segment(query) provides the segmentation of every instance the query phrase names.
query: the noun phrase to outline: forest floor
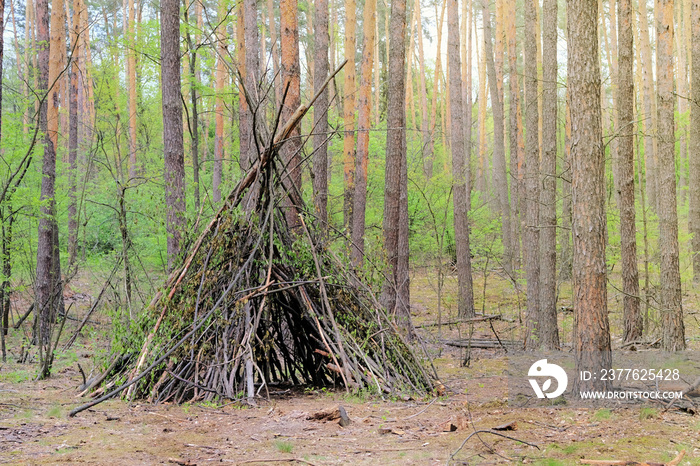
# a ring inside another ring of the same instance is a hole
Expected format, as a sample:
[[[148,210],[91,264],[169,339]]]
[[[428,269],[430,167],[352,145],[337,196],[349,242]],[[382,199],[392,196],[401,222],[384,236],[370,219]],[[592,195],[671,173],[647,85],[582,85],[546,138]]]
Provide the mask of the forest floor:
[[[467,325],[430,326],[437,322],[435,275],[431,272],[417,271],[412,282],[414,321],[446,390],[443,396],[414,399],[406,395],[383,398],[365,393],[349,394],[342,391],[272,387],[269,399],[259,399],[257,408],[244,407],[236,403],[222,404],[202,403],[153,405],[141,402],[107,401],[70,419],[66,414],[87,399],[76,397],[82,378],[77,364],[89,372],[108,348],[109,317],[102,312],[69,350],[58,354],[51,379],[35,382],[37,364],[18,364],[19,350],[29,330],[10,332],[8,362],[0,365],[0,464],[261,464],[420,464],[492,464],[513,462],[548,465],[579,464],[582,458],[665,463],[686,450],[681,464],[700,464],[700,417],[673,408],[665,412],[662,405],[623,404],[612,408],[595,408],[572,405],[515,407],[508,404],[507,353],[502,349],[472,349],[469,367],[463,367],[464,350],[443,344],[471,332],[473,338],[519,340],[519,295],[508,282],[495,274],[475,277],[477,306],[488,314],[503,314],[504,320]],[[81,316],[89,307],[95,289],[75,279],[68,298],[75,301],[73,315]],[[336,421],[313,421],[312,414],[343,406],[352,422],[343,428]],[[448,278],[443,298],[442,321],[454,320],[454,280]],[[560,321],[564,350],[571,337],[572,314],[562,311]],[[471,433],[496,428],[511,439],[486,433],[471,436],[458,453],[454,454]],[[700,336],[692,311],[686,325],[687,336]],[[619,319],[615,301],[620,297],[610,296],[613,328]],[[560,305],[567,307],[567,287],[560,288]],[[64,331],[67,339],[77,324],[71,321]]]

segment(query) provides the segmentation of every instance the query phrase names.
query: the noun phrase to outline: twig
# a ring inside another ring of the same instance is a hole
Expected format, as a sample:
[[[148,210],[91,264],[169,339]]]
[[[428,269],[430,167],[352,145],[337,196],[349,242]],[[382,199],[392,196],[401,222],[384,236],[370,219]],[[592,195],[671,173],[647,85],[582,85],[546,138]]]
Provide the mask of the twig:
[[[457,450],[452,454],[448,460],[448,463],[453,460],[455,456],[459,453],[469,440],[475,435],[482,433],[487,433],[505,438],[511,440],[522,443],[526,445],[534,447],[540,450],[539,446],[520,439],[497,432],[492,430],[485,429],[483,430],[477,430],[473,432],[465,439]]]
[[[673,466],[677,466],[680,462],[684,456],[686,452],[685,450],[681,450],[679,454],[672,460],[670,462],[666,463],[637,462],[624,460],[592,460],[582,459],[579,461],[583,464],[586,464],[604,466],[618,466],[632,465],[649,466],[654,465]]]

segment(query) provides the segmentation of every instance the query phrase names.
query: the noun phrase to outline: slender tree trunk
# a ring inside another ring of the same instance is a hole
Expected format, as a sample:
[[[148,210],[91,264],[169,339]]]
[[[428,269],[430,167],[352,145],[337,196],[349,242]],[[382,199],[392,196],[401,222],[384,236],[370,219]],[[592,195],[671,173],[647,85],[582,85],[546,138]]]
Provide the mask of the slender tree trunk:
[[[189,128],[191,133],[191,155],[193,167],[194,199],[195,205],[195,209],[198,213],[200,209],[200,197],[199,168],[200,153],[199,146],[199,126],[198,95],[199,77],[197,61],[197,53],[198,33],[195,33],[193,40],[189,27],[189,10],[188,5],[185,5],[185,19],[188,24],[186,36],[189,50],[190,97],[191,99],[191,120]],[[202,6],[197,1],[194,6],[195,14],[195,23],[199,15],[197,9]]]
[[[224,104],[223,95],[226,84],[226,66],[224,60],[227,53],[225,39],[225,33],[219,29],[224,29],[224,24],[220,24],[215,34],[216,42],[216,53],[215,84],[216,93],[215,108],[214,159],[212,177],[213,203],[218,204],[221,200],[221,186],[223,169],[224,149]],[[248,117],[247,102],[244,97],[240,95],[239,130],[240,154],[240,162],[242,170],[246,170],[248,166],[243,154],[247,154],[248,128],[246,124]],[[223,18],[226,13],[226,4],[222,1],[219,5],[219,16]],[[239,71],[245,75],[245,65],[244,60],[238,64],[244,68]],[[238,46],[239,58],[241,53],[245,53],[245,47]],[[239,14],[238,30],[243,22]],[[241,7],[238,12],[243,12]]]
[[[356,25],[356,0],[345,0],[345,34],[344,49],[345,57],[348,61],[344,68],[345,77],[344,82],[343,108],[344,130],[343,155],[344,173],[344,224],[348,229],[352,229],[352,212],[354,187],[355,137],[354,127],[355,123],[355,73],[356,35],[355,31]]]
[[[433,152],[434,152],[431,128],[429,119],[428,108],[428,100],[426,81],[426,76],[423,41],[423,30],[422,25],[420,0],[416,0],[414,8],[417,16],[417,39],[419,58],[419,71],[421,107],[421,128],[423,149],[422,152],[424,173],[427,179],[432,178],[433,168]]]
[[[301,103],[298,20],[298,0],[282,0],[280,5],[281,13],[281,44],[282,76],[283,88],[289,87],[287,97],[282,114],[282,121],[287,122]],[[290,135],[290,139],[282,149],[284,159],[289,177],[287,181],[288,194],[295,196],[301,189],[301,139],[299,126]],[[287,199],[287,207],[286,216],[288,225],[293,229],[300,225],[297,208],[294,201]]]
[[[321,92],[314,105],[314,130],[313,149],[314,153],[313,166],[313,190],[314,204],[320,227],[325,230],[328,225],[327,205],[328,201],[328,132],[329,92],[327,88],[320,89],[329,71],[329,9],[327,0],[316,0],[314,4],[316,33],[315,31],[314,89],[315,93]]]
[[[176,264],[180,251],[182,234],[185,228],[186,218],[184,155],[184,150],[182,128],[182,101],[180,71],[179,27],[180,23],[179,0],[161,0],[161,66],[163,122],[165,198],[167,212],[166,218],[168,270],[172,270]]]
[[[661,286],[660,299],[662,318],[662,348],[667,351],[675,351],[685,349],[684,331],[679,263],[678,224],[676,196],[675,143],[674,117],[673,37],[674,33],[673,16],[673,0],[657,0],[656,10],[657,16],[657,63],[656,67],[658,102],[658,191],[659,244],[661,255]]]
[[[600,369],[610,369],[612,364],[607,304],[605,248],[605,232],[606,228],[604,175],[605,159],[601,125],[600,90],[601,81],[598,56],[597,13],[597,0],[568,0],[568,69],[572,128],[576,133],[576,141],[572,143],[572,177],[574,260],[573,269],[574,329],[574,349],[576,373],[585,370],[600,373]],[[574,382],[574,391],[585,390],[606,390],[610,388],[610,382],[601,377],[586,381],[576,378]]]
[[[499,86],[493,51],[490,12],[488,8],[488,0],[482,0],[483,7],[482,11],[484,28],[485,48],[484,53],[486,58],[493,116],[494,128],[493,138],[494,188],[498,201],[499,212],[501,217],[501,228],[503,247],[503,265],[507,274],[512,274],[512,252],[511,239],[510,208],[506,167],[504,133],[505,120],[504,116],[502,84]],[[495,61],[502,65],[502,52],[501,59]]]
[[[70,31],[70,44],[73,50],[71,61],[69,100],[69,168],[68,172],[69,180],[69,199],[68,214],[69,218],[68,227],[69,232],[68,243],[69,267],[75,263],[77,256],[78,223],[77,204],[77,171],[78,137],[79,116],[78,111],[78,91],[80,70],[79,38],[80,33],[79,26],[79,19],[81,4],[80,0],[73,0],[73,26]]]
[[[624,334],[623,339],[627,342],[638,340],[642,337],[643,325],[639,299],[639,276],[637,259],[634,172],[634,138],[635,124],[634,101],[634,68],[632,8],[631,0],[618,0],[619,41],[618,76],[618,121],[619,125],[618,146],[619,160],[618,165],[619,185],[621,244],[623,284]]]
[[[572,275],[572,254],[570,241],[571,237],[572,216],[571,201],[571,136],[570,92],[567,86],[566,96],[565,137],[565,148],[566,156],[562,179],[562,217],[561,242],[560,280],[569,280]]]
[[[369,132],[371,128],[371,106],[373,54],[374,50],[376,13],[376,0],[366,0],[364,9],[363,24],[363,34],[364,40],[360,82],[358,126],[357,157],[355,168],[355,190],[353,198],[353,215],[351,259],[357,267],[362,264],[364,249],[365,219],[367,192],[367,171],[369,156]]]
[[[283,90],[280,89],[279,82],[279,49],[277,37],[277,30],[275,20],[274,0],[267,0],[268,17],[269,19],[268,25],[270,37],[271,49],[271,55],[273,70],[273,88],[275,89],[273,93],[274,100],[273,104],[273,108],[277,109]]]
[[[127,59],[128,83],[128,111],[129,133],[129,178],[135,178],[138,172],[136,150],[137,152],[137,135],[138,113],[137,107],[136,60],[135,13],[135,4],[134,0],[128,0],[128,7],[129,11],[128,18],[128,42]]]
[[[692,93],[690,104],[690,152],[694,155],[690,157],[690,175],[689,179],[690,193],[689,228],[693,238],[691,244],[692,248],[693,274],[694,282],[700,282],[700,157],[697,156],[700,152],[700,0],[692,0],[692,27],[691,31],[692,37],[692,56],[691,77],[692,81],[691,88]]]
[[[522,182],[522,162],[524,158],[524,144],[520,103],[520,93],[519,82],[520,76],[517,65],[518,58],[516,36],[516,6],[514,2],[506,2],[507,10],[504,15],[509,67],[509,139],[510,161],[511,199],[511,225],[512,229],[511,240],[513,254],[513,268],[517,270],[520,266],[520,219],[521,213],[520,204],[523,193]]]
[[[657,110],[656,97],[654,91],[654,81],[652,52],[650,43],[647,8],[645,0],[639,0],[639,11],[640,45],[644,72],[643,76],[644,90],[644,115],[642,119],[644,126],[644,147],[646,167],[646,185],[649,204],[653,210],[657,211],[657,152]]]
[[[556,0],[544,0],[542,11],[543,15],[543,88],[542,102],[543,112],[547,117],[542,120],[543,136],[543,147],[541,165],[540,224],[540,282],[539,299],[540,303],[539,342],[541,347],[547,349],[555,349],[559,347],[556,301],[556,235],[557,229],[556,206],[556,185],[557,175],[556,171],[557,153],[557,115],[558,111],[557,86],[558,71],[557,62],[558,9]]]
[[[382,301],[389,313],[396,316],[398,324],[409,336],[413,335],[409,309],[410,304],[408,292],[408,272],[406,260],[408,256],[407,231],[407,207],[406,142],[405,125],[406,121],[405,108],[405,62],[406,0],[394,0],[391,4],[391,12],[389,62],[389,75],[387,105],[387,128],[385,186],[383,231],[384,229],[384,245],[388,258],[389,269],[388,273],[389,281],[383,286]],[[403,245],[405,250],[401,251]]]
[[[540,154],[538,139],[539,119],[538,100],[537,51],[536,44],[539,40],[536,34],[537,8],[533,0],[525,0],[525,54],[524,58],[525,64],[524,73],[526,108],[525,112],[526,122],[525,175],[526,189],[525,196],[526,200],[525,227],[523,234],[523,243],[527,285],[526,349],[533,349],[539,346],[541,319],[539,297],[540,287],[539,242],[539,163]]]
[[[485,195],[488,188],[487,177],[488,168],[487,155],[486,126],[487,96],[486,52],[482,52],[480,58],[477,45],[478,74],[479,78],[478,104],[478,157],[476,179],[476,190]]]
[[[59,311],[61,288],[60,265],[54,261],[59,257],[57,237],[57,225],[55,217],[55,200],[56,154],[53,140],[56,135],[48,132],[48,102],[45,98],[39,105],[39,130],[44,133],[44,149],[42,169],[41,198],[41,215],[38,227],[36,283],[36,306],[39,311],[39,323],[38,342],[45,358],[49,358],[48,349],[51,343],[51,328],[56,319],[56,312]],[[48,90],[50,77],[49,24],[49,10],[47,0],[37,0],[36,6],[38,69],[39,73],[38,90],[40,94]],[[49,376],[50,365],[43,365],[40,377]]]
[[[464,129],[463,114],[460,110],[451,111],[450,123],[451,127],[451,144],[453,187],[455,243],[457,258],[458,292],[458,316],[463,317],[470,317],[475,315],[471,266],[471,254],[469,242],[469,233],[467,200],[469,182],[467,178],[468,171],[465,165]],[[457,0],[445,0],[448,4],[448,44],[449,82],[451,98],[456,109],[463,109],[460,49],[459,12]],[[490,30],[485,30],[489,41]],[[487,27],[488,20],[484,19],[484,26]]]
[[[63,88],[64,80],[60,79],[60,74],[65,67],[66,58],[65,33],[65,26],[66,20],[63,0],[52,0],[52,5],[50,17],[51,22],[49,71],[48,84],[50,86],[48,100],[48,129],[49,135],[53,143],[54,151],[58,150],[59,123],[60,119],[59,113],[60,107],[60,101],[65,90]]]
[[[687,197],[687,160],[688,156],[687,141],[687,128],[685,116],[687,111],[686,102],[689,95],[688,82],[688,69],[686,65],[686,55],[684,35],[684,18],[688,12],[683,11],[683,0],[676,3],[677,29],[676,39],[677,61],[676,85],[677,91],[678,110],[679,118],[677,122],[677,126],[679,145],[679,158],[678,165],[679,169],[678,202],[681,206],[685,205]]]
[[[439,86],[441,81],[442,65],[441,53],[442,47],[442,34],[444,22],[444,16],[446,4],[446,0],[442,4],[439,17],[437,11],[438,6],[436,5],[436,21],[438,25],[437,46],[437,53],[435,65],[435,71],[433,83],[433,91],[431,101],[431,115],[428,129],[429,133],[428,137],[429,141],[428,146],[431,152],[434,151],[434,142],[433,138],[437,123]],[[426,172],[426,178],[432,178],[433,170],[432,162],[430,163]]]

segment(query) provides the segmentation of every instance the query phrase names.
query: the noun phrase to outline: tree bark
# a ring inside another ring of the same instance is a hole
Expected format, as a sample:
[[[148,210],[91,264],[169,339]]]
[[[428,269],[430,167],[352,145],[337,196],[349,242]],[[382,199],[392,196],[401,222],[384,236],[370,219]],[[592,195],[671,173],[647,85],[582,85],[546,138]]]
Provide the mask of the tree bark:
[[[137,153],[137,122],[138,124],[136,69],[136,47],[135,24],[135,4],[134,0],[128,0],[128,7],[129,11],[128,18],[128,36],[127,40],[128,44],[127,53],[128,89],[128,111],[129,133],[129,178],[135,178],[138,172],[136,151]]]
[[[327,88],[320,89],[329,71],[329,9],[327,0],[316,0],[314,4],[315,14],[315,32],[314,89],[315,93],[321,92],[314,105],[313,172],[313,190],[314,204],[319,225],[323,230],[327,230],[328,222],[327,204],[328,200],[328,130],[329,92]]]
[[[662,319],[662,348],[667,351],[685,350],[684,331],[679,264],[678,224],[676,196],[675,143],[674,112],[673,39],[674,32],[673,17],[673,0],[657,0],[656,8],[657,18],[657,57],[656,68],[658,100],[657,118],[658,130],[658,194],[659,242],[661,257],[661,286],[660,299]]]
[[[556,185],[557,175],[556,171],[557,153],[557,121],[558,105],[557,82],[558,76],[557,59],[558,11],[557,0],[543,0],[543,90],[542,101],[543,113],[548,116],[542,122],[543,136],[543,147],[541,165],[540,224],[540,282],[539,299],[540,303],[539,342],[541,347],[547,349],[555,349],[559,347],[559,340],[556,303],[556,245],[557,222],[556,211]]]
[[[289,88],[282,112],[282,121],[287,122],[301,103],[299,51],[298,12],[298,0],[282,0],[280,4],[281,14],[281,61],[283,89]],[[282,152],[289,176],[287,180],[287,192],[293,196],[301,190],[301,141],[300,130],[298,126],[290,133],[289,140],[282,148]],[[296,203],[287,197],[286,201],[287,205],[286,217],[289,227],[295,230],[300,224]]]
[[[389,265],[388,274],[389,280],[383,285],[382,302],[389,313],[395,316],[398,324],[410,337],[414,334],[410,319],[410,303],[407,261],[408,255],[407,220],[407,194],[405,112],[405,50],[406,0],[394,0],[391,4],[389,64],[389,75],[387,105],[387,132],[383,230],[384,234],[384,243]]]
[[[539,164],[540,155],[538,136],[539,129],[537,53],[536,45],[540,38],[536,35],[537,7],[534,0],[525,0],[525,40],[524,72],[526,109],[525,113],[526,123],[525,173],[526,223],[523,235],[523,244],[526,273],[527,287],[526,348],[531,349],[539,347],[541,319],[539,297],[540,287],[539,242]]]
[[[602,369],[610,369],[612,364],[607,304],[605,247],[605,232],[606,228],[604,175],[605,167],[605,155],[602,137],[600,95],[601,81],[598,54],[598,38],[597,34],[598,16],[596,0],[568,0],[568,71],[571,107],[572,140],[572,193],[574,253],[573,257],[574,347],[576,374],[584,370],[598,372]],[[611,383],[600,376],[587,381],[576,378],[574,382],[574,391],[587,390],[608,390]]]
[[[73,0],[73,22],[70,32],[70,44],[73,51],[71,59],[69,100],[69,168],[68,172],[69,182],[68,228],[69,232],[68,243],[69,267],[75,263],[77,256],[78,223],[77,206],[77,168],[79,115],[78,110],[78,92],[80,68],[79,38],[80,32],[80,23],[79,18],[81,6],[80,0]]]
[[[463,113],[456,109],[462,109],[462,90],[459,23],[458,25],[459,12],[457,0],[446,0],[448,4],[448,45],[449,79],[450,92],[455,110],[451,112],[450,124],[451,128],[451,147],[452,163],[455,245],[457,257],[458,292],[458,316],[463,317],[471,317],[475,315],[473,295],[473,288],[471,268],[471,254],[469,242],[469,233],[467,199],[469,193],[467,176],[468,172],[465,166],[465,150]],[[486,30],[487,38],[491,31]],[[483,25],[488,26],[486,18]]]
[[[520,206],[524,192],[523,185],[523,175],[524,145],[519,81],[520,77],[517,64],[518,59],[516,33],[516,7],[515,2],[505,2],[508,9],[504,17],[506,23],[505,28],[508,52],[509,70],[509,139],[510,161],[511,199],[511,225],[512,229],[511,238],[511,243],[513,250],[513,268],[517,270],[520,266],[520,240],[521,230],[520,225],[522,212]]]
[[[420,0],[416,0],[414,8],[417,16],[417,40],[419,57],[419,72],[421,100],[421,117],[422,149],[423,167],[426,180],[432,178],[433,168],[433,154],[434,150],[428,110],[428,99],[426,83],[426,76],[423,41],[423,30],[421,16]]]
[[[39,319],[38,343],[43,349],[43,354],[47,357],[51,339],[51,329],[62,301],[60,267],[56,260],[59,256],[55,201],[56,155],[53,139],[56,135],[48,132],[48,100],[42,99],[39,108],[39,129],[44,135],[44,150],[42,168],[41,199],[41,215],[38,226],[36,284],[36,303]],[[36,0],[38,87],[39,96],[48,90],[50,73],[49,26],[49,9],[47,0]],[[40,377],[47,377],[50,367],[44,366]]]
[[[500,60],[494,60],[490,13],[488,6],[488,0],[482,0],[482,12],[484,28],[485,47],[484,52],[486,58],[494,126],[493,135],[493,173],[495,194],[498,200],[498,206],[501,219],[501,230],[503,246],[503,256],[502,260],[504,268],[507,274],[512,274],[512,252],[511,239],[510,208],[506,168],[504,130],[505,122],[503,101],[502,82],[499,86],[496,64]],[[502,67],[502,54],[500,61]],[[453,86],[452,91],[457,90]],[[459,99],[461,105],[461,95]]]
[[[690,152],[694,155],[690,157],[690,175],[689,179],[690,191],[689,230],[693,236],[691,245],[692,249],[693,273],[694,282],[700,282],[700,157],[697,156],[700,152],[700,0],[692,0],[692,27],[691,31],[692,39],[692,60],[691,77],[692,81],[691,88],[692,94],[690,104]]]
[[[353,216],[351,257],[354,265],[358,267],[362,265],[364,250],[365,218],[367,192],[367,171],[369,155],[369,132],[371,128],[371,104],[372,82],[372,69],[374,62],[374,37],[376,17],[376,0],[366,0],[364,9],[363,26],[363,32],[364,40],[360,82],[357,150],[355,169],[355,191],[353,197]]]
[[[639,275],[637,259],[634,172],[634,136],[635,126],[634,103],[633,36],[632,9],[631,0],[618,0],[619,41],[618,56],[618,120],[620,134],[618,136],[618,179],[620,210],[620,223],[622,266],[623,290],[624,341],[628,342],[641,339],[643,328],[642,316],[640,312],[639,289]]]
[[[344,177],[344,226],[351,230],[353,217],[352,213],[354,186],[355,144],[355,134],[354,130],[355,120],[355,73],[356,35],[355,31],[356,25],[356,0],[345,0],[345,38],[344,45],[345,57],[348,61],[344,68],[343,107],[344,130],[343,153]]]
[[[166,219],[168,271],[175,267],[180,250],[182,234],[186,221],[185,183],[182,109],[182,96],[181,92],[179,32],[180,18],[178,0],[161,0],[161,70],[163,126],[165,198],[167,212]]]
[[[644,118],[642,118],[644,130],[644,148],[646,167],[646,185],[649,204],[653,210],[657,211],[657,144],[657,111],[656,96],[654,92],[654,84],[653,63],[649,32],[647,6],[645,0],[640,0],[639,5],[639,15],[640,43],[643,66],[644,108]]]

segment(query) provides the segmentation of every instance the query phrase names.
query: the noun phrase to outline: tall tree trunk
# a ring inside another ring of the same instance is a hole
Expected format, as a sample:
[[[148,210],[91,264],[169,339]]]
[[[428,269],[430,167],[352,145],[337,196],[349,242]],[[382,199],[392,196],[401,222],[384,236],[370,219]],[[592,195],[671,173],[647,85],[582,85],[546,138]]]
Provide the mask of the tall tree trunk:
[[[495,194],[498,200],[499,211],[501,218],[501,228],[503,247],[503,265],[507,274],[512,274],[512,257],[510,211],[505,153],[504,130],[505,123],[502,87],[502,81],[499,85],[495,62],[502,64],[502,49],[500,60],[494,61],[494,56],[492,44],[491,20],[487,0],[482,0],[483,7],[482,11],[484,28],[485,47],[484,51],[488,70],[488,77],[491,99],[494,127],[493,141],[494,185]]]
[[[277,30],[275,21],[274,0],[267,0],[267,5],[269,22],[268,25],[270,35],[271,55],[273,70],[273,88],[275,89],[273,93],[274,100],[273,104],[273,108],[277,109],[283,91],[279,85],[279,49],[277,37]]]
[[[676,67],[677,65],[676,83],[679,118],[677,122],[677,127],[679,143],[679,158],[678,165],[679,167],[678,202],[681,206],[685,205],[687,197],[687,160],[688,156],[687,141],[687,128],[685,116],[687,111],[686,102],[689,95],[688,82],[688,70],[686,64],[686,43],[684,39],[684,23],[688,21],[684,19],[689,12],[684,12],[684,1],[680,0],[676,5],[676,12],[678,29],[675,36],[676,40],[677,60]]]
[[[543,145],[541,169],[540,218],[541,231],[540,236],[540,282],[539,298],[540,304],[539,333],[539,342],[541,347],[547,349],[557,349],[559,344],[556,302],[556,235],[557,229],[556,206],[556,185],[557,175],[556,171],[557,153],[557,115],[558,111],[557,86],[558,71],[557,64],[558,7],[557,0],[544,0],[542,11],[543,17],[543,90],[542,100],[543,114],[548,116],[542,120],[543,136]]]
[[[58,140],[60,115],[59,117],[60,103],[64,89],[64,80],[60,79],[60,75],[65,66],[66,59],[65,32],[65,26],[66,20],[63,0],[52,0],[52,5],[50,17],[51,22],[49,71],[48,84],[50,86],[48,98],[48,129],[49,135],[53,143],[54,151],[58,151]]]
[[[572,188],[574,253],[573,257],[574,349],[576,373],[585,370],[599,373],[600,369],[610,369],[612,363],[607,305],[605,248],[606,219],[605,214],[605,187],[604,183],[605,155],[602,137],[600,97],[601,80],[598,56],[597,15],[597,0],[568,0],[568,70],[572,129],[576,132],[576,139],[571,148],[572,164]],[[574,391],[585,390],[606,390],[610,388],[610,382],[601,377],[586,381],[576,378],[574,382]]]
[[[537,49],[536,45],[540,38],[536,35],[537,7],[534,0],[525,0],[525,32],[524,45],[525,49],[524,64],[525,95],[526,105],[525,116],[526,120],[525,177],[526,198],[525,227],[523,234],[523,243],[527,285],[526,348],[533,349],[539,346],[540,312],[539,294],[540,290],[539,243],[539,161],[540,155],[538,137],[539,126],[538,93]]]
[[[313,190],[314,204],[320,227],[325,230],[328,226],[328,215],[327,211],[328,195],[328,130],[329,92],[327,88],[320,89],[329,71],[329,15],[328,0],[317,0],[314,2],[316,31],[315,31],[314,89],[315,93],[321,92],[314,105],[313,173]]]
[[[568,86],[566,91],[565,130],[565,165],[563,170],[562,183],[562,217],[561,242],[560,280],[568,280],[572,277],[572,268],[571,233],[572,220],[571,199],[571,135],[570,92]]]
[[[81,0],[73,0],[73,16],[72,27],[70,31],[70,45],[73,50],[71,61],[69,100],[69,168],[68,172],[69,182],[68,231],[69,229],[68,243],[69,267],[73,265],[77,258],[78,219],[76,190],[77,192],[77,166],[79,117],[78,110],[78,92],[80,68],[79,38],[80,34],[79,28],[80,24],[79,19],[81,4]]]
[[[438,99],[440,80],[441,82],[442,64],[441,54],[442,46],[442,34],[444,22],[444,16],[446,4],[446,0],[442,4],[439,17],[437,13],[438,7],[436,3],[436,21],[438,25],[437,46],[437,53],[435,65],[435,71],[433,83],[433,89],[431,101],[431,115],[428,129],[429,147],[431,151],[434,151],[434,142],[433,137],[437,123]],[[425,176],[432,179],[433,170],[433,166],[430,162]]]
[[[690,104],[690,152],[694,155],[690,157],[690,176],[689,180],[690,192],[689,228],[693,238],[691,243],[692,247],[693,274],[694,282],[700,282],[700,157],[697,156],[700,152],[700,0],[692,0],[692,62],[691,77],[692,81],[691,88],[692,93]]]
[[[485,195],[488,188],[487,178],[488,166],[487,158],[486,123],[487,97],[486,53],[482,52],[479,58],[479,51],[477,45],[478,77],[479,75],[479,90],[477,95],[478,101],[478,131],[477,135],[478,141],[478,157],[476,179],[476,190]]]
[[[55,260],[59,257],[55,202],[56,154],[53,139],[57,136],[48,132],[48,100],[42,99],[39,108],[39,130],[44,133],[44,149],[42,169],[41,198],[41,215],[38,226],[36,284],[36,297],[35,304],[38,310],[39,322],[38,342],[45,358],[50,358],[49,349],[51,342],[51,328],[56,318],[56,313],[62,301],[60,266]],[[38,93],[47,92],[51,76],[50,70],[49,29],[49,9],[47,0],[37,0],[36,6],[37,39]],[[50,365],[43,364],[40,378],[49,376]]]
[[[281,63],[283,88],[289,87],[287,96],[282,114],[282,121],[286,122],[300,105],[301,101],[299,53],[298,10],[298,0],[282,0],[280,4],[281,14]],[[290,133],[289,140],[282,149],[284,159],[289,175],[287,182],[288,193],[294,197],[301,189],[301,150],[302,146],[299,126]],[[293,229],[300,225],[296,203],[288,198],[286,216],[288,225]]]
[[[656,10],[657,18],[657,59],[656,74],[657,78],[658,106],[658,191],[659,243],[661,255],[661,286],[660,299],[662,318],[662,348],[667,351],[675,351],[685,349],[681,283],[679,267],[678,224],[676,197],[674,107],[673,44],[674,27],[673,22],[673,0],[657,0]]]
[[[428,101],[426,81],[426,76],[423,41],[423,29],[422,25],[420,0],[416,0],[414,8],[417,16],[417,40],[419,57],[419,71],[421,107],[421,119],[422,147],[423,168],[426,179],[432,178],[433,166],[433,143],[431,130],[428,111]]]
[[[458,292],[458,316],[463,317],[471,317],[475,315],[473,295],[473,288],[471,268],[471,254],[469,242],[469,233],[467,199],[469,191],[468,171],[465,165],[464,129],[463,113],[457,109],[463,109],[460,50],[459,11],[457,0],[445,0],[448,4],[448,41],[449,85],[455,110],[451,112],[451,150],[452,158],[453,190],[455,245],[457,258]],[[486,30],[487,41],[490,41],[490,30]],[[484,26],[487,27],[488,21],[485,17]]]
[[[180,18],[178,0],[161,0],[161,63],[164,163],[165,198],[166,206],[167,257],[169,271],[175,266],[180,252],[182,234],[185,228],[186,218],[184,154],[182,127],[182,96],[181,92],[179,32]]]
[[[388,258],[388,281],[383,287],[382,301],[388,312],[396,317],[398,324],[410,337],[414,333],[411,325],[409,308],[410,304],[408,292],[408,273],[406,261],[408,252],[407,237],[407,202],[406,169],[405,98],[405,50],[406,0],[394,0],[391,4],[390,36],[391,46],[389,50],[389,75],[387,105],[387,127],[384,211],[383,227],[384,233],[384,245]],[[405,251],[399,250],[405,245]]]
[[[213,203],[218,204],[221,200],[221,186],[223,169],[224,149],[224,104],[223,95],[226,84],[226,66],[224,60],[227,53],[225,39],[225,32],[220,30],[224,28],[224,24],[220,24],[215,33],[216,43],[216,65],[214,78],[216,94],[214,113],[215,117],[214,150],[214,159],[212,177]],[[239,119],[240,164],[243,171],[248,168],[247,162],[243,159],[247,153],[248,127],[245,123],[248,119],[247,100],[240,94],[239,99],[240,106]],[[226,12],[225,2],[221,1],[219,5],[219,15],[222,19]],[[245,49],[239,42],[237,49],[239,56],[245,53]],[[237,29],[241,30],[242,20],[241,15],[239,14]],[[245,75],[244,55],[243,62],[238,64],[244,69],[238,70]],[[242,6],[238,12],[243,13]]]
[[[639,0],[639,21],[641,54],[643,63],[643,82],[645,99],[644,100],[644,115],[642,119],[644,126],[644,148],[646,167],[646,185],[649,204],[653,210],[657,210],[657,184],[658,179],[657,172],[658,145],[656,136],[657,130],[657,111],[656,96],[654,92],[654,80],[652,51],[650,41],[646,0]]]
[[[354,186],[355,138],[354,126],[355,122],[355,70],[356,36],[355,30],[356,26],[356,0],[345,0],[345,34],[344,49],[345,57],[348,61],[344,68],[343,108],[344,130],[343,155],[344,173],[344,225],[348,228],[352,228],[352,213]]]
[[[524,156],[524,145],[520,98],[519,74],[517,65],[518,57],[516,35],[516,6],[514,2],[506,2],[508,10],[504,16],[506,23],[505,27],[508,52],[509,70],[509,139],[510,156],[512,230],[511,241],[513,248],[513,269],[520,269],[520,240],[521,230],[520,226],[522,211],[520,207],[524,193],[522,172]]]
[[[357,156],[355,167],[355,190],[353,198],[353,215],[351,259],[357,267],[362,264],[364,249],[365,219],[367,192],[367,171],[369,155],[369,132],[371,128],[371,106],[373,54],[374,50],[376,13],[376,0],[366,0],[363,19],[363,32],[364,40],[360,82],[359,101]]]
[[[129,178],[134,178],[137,174],[137,159],[136,155],[137,147],[137,127],[138,119],[136,83],[136,47],[135,24],[135,4],[134,0],[128,0],[129,17],[128,22],[128,36],[127,40],[128,44],[127,55],[128,87],[128,111],[129,133]]]
[[[618,0],[619,41],[618,76],[618,121],[620,130],[618,148],[619,160],[618,164],[619,186],[621,243],[623,285],[624,333],[623,338],[627,343],[642,338],[643,324],[639,299],[639,275],[637,259],[634,172],[634,142],[635,120],[634,106],[633,31],[631,0]]]
[[[188,26],[186,32],[186,36],[189,52],[189,68],[191,108],[191,120],[189,127],[191,138],[191,154],[193,170],[194,197],[195,209],[198,213],[200,209],[199,158],[199,127],[198,94],[199,79],[197,60],[198,33],[195,34],[193,39],[190,29],[190,22],[189,9],[187,4],[184,5],[185,21]],[[194,6],[195,14],[195,26],[198,16],[198,8],[202,6],[197,1]],[[136,94],[134,88],[134,100]],[[134,138],[136,133],[134,129]]]

